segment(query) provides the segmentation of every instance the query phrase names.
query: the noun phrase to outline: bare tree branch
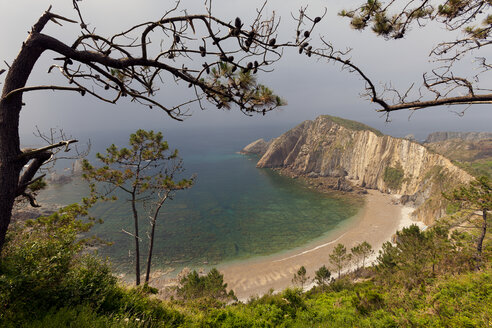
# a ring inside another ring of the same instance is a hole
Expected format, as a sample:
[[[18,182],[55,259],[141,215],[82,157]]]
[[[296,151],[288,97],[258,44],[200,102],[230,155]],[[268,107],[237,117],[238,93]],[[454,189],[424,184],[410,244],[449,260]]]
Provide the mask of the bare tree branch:
[[[188,115],[189,105],[196,103],[202,108],[205,100],[218,108],[230,109],[236,106],[244,115],[263,114],[285,104],[283,100],[257,81],[257,72],[272,70],[271,65],[282,57],[282,48],[287,47],[298,47],[299,43],[281,42],[277,40],[278,19],[274,14],[265,18],[264,5],[251,21],[245,22],[239,17],[227,22],[212,15],[210,0],[207,14],[189,14],[184,10],[178,14],[179,2],[156,21],[146,22],[127,28],[124,32],[108,36],[97,35],[84,18],[77,2],[73,0],[73,6],[78,18],[78,22],[51,12],[51,7],[45,11],[31,29],[17,56],[8,68],[0,100],[0,191],[0,250],[4,243],[16,197],[25,193],[25,186],[51,157],[58,147],[68,145],[67,141],[53,142],[48,146],[36,149],[21,150],[18,130],[23,102],[23,94],[28,91],[49,89],[53,90],[78,91],[81,96],[88,94],[106,102],[115,103],[125,97],[144,106],[161,109],[173,119],[181,120]],[[47,50],[55,52],[56,65],[51,65],[48,74],[56,68],[67,81],[68,86],[25,86],[39,58]],[[61,26],[60,22],[80,23],[80,34],[71,45],[45,33],[44,28],[50,21]],[[165,98],[155,98],[162,84],[168,89],[168,80],[191,88],[191,97],[173,104],[164,104]],[[312,19],[302,12],[299,20],[308,25],[306,33],[310,33],[321,18]],[[309,38],[307,34],[301,39],[305,44]]]
[[[25,87],[13,90],[3,97],[7,99],[11,96],[16,94],[17,93],[22,93],[30,91],[43,90],[51,90],[56,91],[54,90],[70,91],[74,91],[83,92],[85,89],[78,87],[76,88],[72,87],[56,86],[52,85],[50,86],[44,85],[46,86],[39,86]]]
[[[439,42],[430,52],[431,59],[440,65],[428,73],[423,74],[422,87],[414,88],[415,82],[403,93],[392,87],[383,86],[382,90],[376,90],[375,85],[360,67],[350,62],[347,56],[348,52],[343,53],[335,51],[332,45],[321,37],[324,47],[309,52],[323,58],[342,64],[342,68],[358,74],[365,81],[365,95],[373,102],[379,105],[377,111],[389,113],[393,111],[406,109],[411,110],[440,106],[487,104],[492,103],[492,89],[479,86],[480,75],[490,72],[491,66],[486,63],[485,57],[478,57],[476,61],[479,65],[480,70],[472,76],[459,76],[453,72],[457,63],[472,53],[486,51],[487,47],[492,44],[492,16],[489,10],[492,5],[491,1],[483,0],[451,1],[409,0],[400,1],[392,0],[385,3],[378,1],[368,1],[353,10],[344,10],[338,14],[349,18],[353,28],[363,30],[370,26],[373,32],[387,39],[399,39],[408,33],[412,25],[423,26],[430,22],[436,22],[442,24],[448,31],[462,30],[464,36],[456,40]],[[472,25],[479,21],[479,26]]]
[[[65,146],[65,151],[68,151],[68,145],[72,143],[78,142],[78,140],[74,139],[70,139],[72,140],[60,141],[60,142],[36,149],[27,149],[23,151],[21,155],[19,155],[19,159],[28,160],[34,158],[36,158],[38,154],[44,153],[49,150],[60,147]]]

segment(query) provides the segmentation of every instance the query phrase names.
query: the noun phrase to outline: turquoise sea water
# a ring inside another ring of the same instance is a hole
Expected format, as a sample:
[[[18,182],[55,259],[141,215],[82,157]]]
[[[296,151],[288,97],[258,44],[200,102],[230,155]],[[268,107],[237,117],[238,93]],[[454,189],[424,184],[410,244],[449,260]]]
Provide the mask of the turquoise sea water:
[[[257,158],[235,153],[246,144],[256,139],[251,131],[247,133],[231,133],[225,139],[220,133],[180,136],[176,134],[169,136],[170,145],[180,149],[187,175],[197,174],[196,183],[191,189],[179,192],[172,201],[167,201],[157,222],[153,263],[155,267],[197,267],[215,265],[229,261],[271,254],[301,246],[333,229],[355,214],[358,210],[351,201],[333,197],[313,191],[295,180],[280,175],[272,170],[255,168]],[[133,258],[133,238],[121,230],[131,231],[133,226],[129,202],[122,198],[117,201],[99,204],[93,210],[94,216],[104,219],[104,223],[93,228],[93,232],[103,239],[113,242],[112,246],[100,248],[99,253],[110,258],[113,264],[122,271],[131,270]],[[39,201],[63,204],[78,201],[87,190],[86,182],[76,178],[71,184],[52,186],[40,196]],[[146,255],[148,220],[141,214],[142,255]],[[122,135],[120,144],[124,145],[127,137]]]

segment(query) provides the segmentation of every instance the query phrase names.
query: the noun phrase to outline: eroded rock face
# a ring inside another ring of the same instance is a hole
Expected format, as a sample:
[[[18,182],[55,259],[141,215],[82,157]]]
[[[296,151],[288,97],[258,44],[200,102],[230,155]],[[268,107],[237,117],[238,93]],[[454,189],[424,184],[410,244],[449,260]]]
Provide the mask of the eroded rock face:
[[[263,139],[259,139],[251,143],[242,149],[241,153],[250,154],[255,154],[261,156],[265,153],[268,148],[271,142],[267,142]]]
[[[272,141],[256,166],[262,168],[286,168],[300,175],[343,177],[356,186],[379,190],[388,193],[407,195],[404,199],[412,201],[415,206],[422,205],[430,195],[441,193],[445,185],[469,182],[472,177],[469,174],[452,164],[451,161],[440,155],[429,151],[423,146],[410,140],[384,136],[373,129],[366,130],[355,122],[344,120],[339,125],[340,119],[327,116],[321,116],[313,121],[306,121]],[[444,213],[438,204],[421,212],[415,211],[418,218],[427,222],[432,221],[432,217],[439,217]]]

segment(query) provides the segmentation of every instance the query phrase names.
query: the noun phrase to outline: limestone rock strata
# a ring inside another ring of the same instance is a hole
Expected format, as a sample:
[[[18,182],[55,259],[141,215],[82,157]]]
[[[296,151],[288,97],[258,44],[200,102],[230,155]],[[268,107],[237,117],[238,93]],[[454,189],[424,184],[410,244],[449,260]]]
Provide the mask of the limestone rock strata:
[[[260,139],[246,146],[241,152],[242,153],[249,154],[253,154],[262,156],[266,151],[268,148],[270,144],[270,142],[266,142],[264,139]]]
[[[404,195],[403,199],[419,206],[426,202],[431,195],[440,194],[445,185],[469,182],[471,178],[469,174],[452,164],[450,160],[429,150],[423,146],[410,140],[377,134],[374,129],[354,129],[353,125],[357,122],[343,120],[354,124],[340,124],[330,116],[321,116],[313,121],[306,121],[280,136],[272,140],[264,154],[257,163],[258,168],[284,168],[300,175],[315,175],[323,177],[344,177],[354,185],[388,193]],[[427,222],[443,215],[442,200],[423,211],[415,211],[417,218]],[[391,182],[391,173],[398,173]]]

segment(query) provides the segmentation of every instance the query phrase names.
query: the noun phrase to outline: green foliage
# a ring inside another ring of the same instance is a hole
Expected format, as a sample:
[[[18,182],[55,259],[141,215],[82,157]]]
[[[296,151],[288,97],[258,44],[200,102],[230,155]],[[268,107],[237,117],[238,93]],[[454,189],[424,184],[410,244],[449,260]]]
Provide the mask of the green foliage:
[[[358,8],[351,10],[342,10],[338,15],[349,18],[351,26],[358,30],[362,30],[370,26],[373,32],[386,38],[390,37],[396,39],[402,38],[409,29],[410,23],[415,22],[420,26],[425,25],[425,20],[438,20],[446,24],[448,29],[453,30],[456,24],[461,24],[468,23],[477,19],[477,13],[480,14],[490,6],[490,2],[470,0],[461,0],[439,1],[442,3],[419,2],[407,1],[399,4],[392,2],[385,3],[375,0],[368,0],[363,2]],[[477,33],[482,38],[487,38],[490,34],[490,29],[487,29],[489,20],[488,15],[482,22],[483,28],[470,27],[464,31],[476,37]]]
[[[41,217],[13,227],[8,235],[6,244],[2,252],[0,264],[0,307],[7,307],[21,311],[27,311],[31,308],[48,310],[49,307],[64,304],[71,299],[71,288],[77,284],[77,276],[73,276],[75,267],[81,268],[88,264],[88,258],[78,258],[77,256],[88,240],[78,238],[79,234],[87,232],[92,225],[92,221],[86,222],[79,220],[78,216],[87,214],[87,208],[78,204],[74,204],[64,208],[48,217]],[[96,289],[89,293],[99,293]]]
[[[181,278],[179,287],[177,289],[177,296],[185,300],[190,300],[200,298],[210,298],[222,301],[236,300],[233,290],[227,291],[227,284],[224,283],[223,276],[216,268],[212,268],[206,276],[201,276],[194,270],[187,275]]]
[[[219,63],[217,69],[215,66],[211,69],[207,66],[208,75],[203,81],[207,86],[216,91],[211,93],[211,97],[217,104],[218,108],[222,108],[230,109],[232,104],[236,103],[235,99],[231,97],[231,94],[235,94],[241,97],[242,106],[246,112],[261,111],[265,114],[266,109],[270,110],[277,107],[288,104],[278,96],[274,94],[272,90],[265,86],[257,83],[255,74],[257,70],[257,63],[249,63],[246,69],[237,70],[238,67],[224,61]]]
[[[37,320],[30,322],[24,322],[22,327],[29,328],[42,328],[46,327],[55,328],[63,328],[67,327],[80,328],[92,327],[96,328],[115,327],[135,327],[132,325],[127,325],[125,321],[121,322],[119,319],[109,316],[98,315],[93,309],[88,306],[79,306],[74,308],[70,307],[67,307],[56,310],[49,311],[45,316]],[[7,323],[6,327],[15,327]]]
[[[451,234],[446,227],[438,225],[422,232],[415,224],[398,232],[396,238],[396,244],[384,243],[378,257],[376,269],[378,273],[377,278],[381,284],[391,286],[397,284],[409,290],[425,285],[440,275],[465,272],[473,268],[473,255],[472,242],[468,234],[455,230]]]
[[[438,283],[435,288],[435,291],[430,302],[434,310],[434,316],[424,313],[420,314],[431,322],[439,322],[440,325],[446,327],[485,327],[490,326],[492,315],[490,311],[492,307],[492,277],[489,271],[481,274],[470,274]]]
[[[341,275],[341,271],[344,266],[350,262],[351,258],[351,254],[348,254],[347,251],[346,247],[342,244],[337,244],[337,245],[333,250],[332,254],[329,255],[329,262],[333,265],[334,265],[337,270],[338,274],[339,279]]]
[[[245,305],[235,305],[213,312],[207,322],[212,327],[430,327],[486,327],[491,317],[489,309],[491,302],[491,279],[490,272],[441,279],[428,286],[425,292],[410,293],[405,290],[400,290],[397,283],[390,291],[384,286],[369,282],[360,283],[335,291],[302,294],[297,290],[290,289],[278,294],[268,294]]]
[[[490,179],[492,179],[492,160],[484,159],[482,160],[478,160],[471,162],[466,162],[454,161],[453,163],[466,171],[470,174],[476,177],[485,176],[486,176]]]
[[[299,310],[305,310],[306,306],[303,295],[301,289],[292,289],[288,288],[283,291],[281,295],[283,300],[287,303],[282,306],[283,311],[289,315],[290,317],[295,318]]]
[[[325,288],[330,279],[331,276],[331,272],[327,269],[325,265],[324,265],[321,267],[316,271],[315,272],[315,276],[314,280],[319,287],[320,285],[323,291],[324,291]]]
[[[492,209],[492,184],[490,180],[487,176],[481,176],[476,179],[466,186],[462,186],[455,189],[449,194],[445,194],[445,197],[452,201],[457,202],[461,207],[465,207],[473,210],[488,211]]]
[[[398,190],[401,186],[403,182],[404,174],[403,168],[402,168],[400,163],[397,163],[395,167],[386,166],[384,171],[383,180],[389,188],[393,189],[394,190]]]
[[[39,179],[28,185],[30,186],[26,187],[28,188],[30,192],[36,192],[46,188],[47,186],[47,185],[46,181],[42,178],[40,179]]]
[[[450,203],[446,205],[446,213],[447,215],[451,215],[457,213],[460,209],[460,205],[456,203]]]
[[[150,299],[139,290],[128,290],[117,285],[117,280],[112,274],[108,265],[93,255],[82,253],[86,245],[94,245],[94,239],[81,237],[92,227],[93,220],[79,219],[79,216],[86,216],[88,205],[73,204],[64,208],[50,216],[28,221],[24,224],[18,224],[9,231],[7,241],[0,257],[0,309],[0,327],[45,327],[48,322],[50,327],[64,327],[66,322],[73,320],[80,320],[80,327],[86,326],[128,326],[122,319],[129,318],[137,323],[160,321],[164,323],[181,322],[183,316],[175,311],[166,309],[160,301]]]
[[[309,278],[306,274],[306,270],[304,266],[301,266],[297,272],[294,275],[292,282],[293,283],[300,286],[301,290],[303,289],[304,285],[309,279]]]
[[[351,249],[352,256],[355,260],[357,264],[357,269],[361,268],[360,267],[364,268],[365,266],[365,262],[368,257],[374,253],[374,252],[371,245],[365,241],[361,243],[360,243],[352,248]],[[362,261],[362,266],[361,264]]]
[[[192,181],[188,179],[183,179],[178,181],[174,181],[174,175],[182,170],[182,166],[176,149],[171,151],[161,132],[146,131],[141,129],[130,135],[129,144],[129,148],[124,147],[120,149],[113,144],[106,151],[104,155],[99,153],[95,156],[105,165],[97,169],[91,165],[89,161],[84,160],[83,165],[84,176],[88,181],[104,183],[110,186],[112,189],[119,188],[124,191],[130,193],[142,194],[146,192],[157,192],[161,190],[177,190],[189,187],[191,186]],[[92,184],[93,189],[98,186]]]
[[[366,131],[364,130],[370,131],[374,133],[378,136],[383,136],[383,133],[378,130],[359,122],[338,117],[334,116],[327,115],[323,115],[324,118],[327,118],[333,122],[346,128],[351,130],[360,131]]]
[[[240,327],[480,327],[485,327],[492,321],[492,274],[489,264],[481,272],[467,273],[474,268],[469,263],[468,246],[474,241],[465,233],[454,230],[451,234],[446,228],[439,226],[423,231],[414,226],[399,231],[395,244],[385,244],[379,258],[379,263],[372,279],[357,283],[352,282],[348,274],[323,289],[303,293],[301,289],[287,289],[277,294],[269,293],[259,298],[253,298],[247,304],[235,303],[227,306],[217,299],[230,300],[221,274],[214,268],[205,277],[193,272],[181,279],[180,292],[184,300],[167,303],[147,296],[145,288],[129,289],[118,286],[107,265],[93,256],[83,256],[79,253],[83,246],[70,230],[86,231],[87,226],[59,218],[41,219],[9,233],[8,254],[3,254],[0,269],[0,307],[7,310],[0,312],[0,326],[5,327]],[[51,274],[44,276],[39,271],[36,277],[26,275],[21,266],[37,267],[36,262]],[[316,278],[329,277],[329,272],[324,265],[316,273]],[[347,255],[342,246],[337,246],[338,254]],[[32,247],[38,243],[44,243],[45,250],[40,252],[41,247]],[[50,248],[62,253],[55,257]],[[49,232],[51,238],[45,238]],[[21,283],[25,279],[29,284]]]
[[[482,218],[480,235],[477,239],[476,254],[476,266],[478,270],[481,267],[483,259],[482,251],[483,247],[483,243],[486,236],[488,223],[488,213],[492,208],[492,185],[489,178],[486,176],[482,176],[470,182],[468,185],[458,187],[448,194],[443,194],[445,198],[453,202],[466,210],[472,212],[472,214],[476,211],[480,211]]]
[[[115,200],[116,196],[109,198],[108,195],[113,194],[117,188],[128,195],[134,222],[135,249],[136,285],[140,284],[139,215],[136,203],[145,201],[148,206],[151,227],[149,252],[147,258],[147,269],[145,281],[147,284],[150,276],[152,254],[156,221],[160,210],[167,199],[172,198],[175,191],[190,188],[193,183],[193,178],[175,181],[176,176],[183,171],[182,162],[176,149],[171,151],[161,132],[147,131],[140,129],[130,135],[129,146],[119,149],[114,144],[106,149],[106,154],[97,153],[97,158],[103,163],[103,167],[95,168],[87,160],[83,160],[83,177],[90,182],[91,194],[91,200]]]
[[[359,313],[363,315],[367,315],[371,312],[378,310],[384,307],[384,297],[374,289],[370,289],[361,294],[359,291],[355,291],[356,296],[351,298],[352,304]]]

